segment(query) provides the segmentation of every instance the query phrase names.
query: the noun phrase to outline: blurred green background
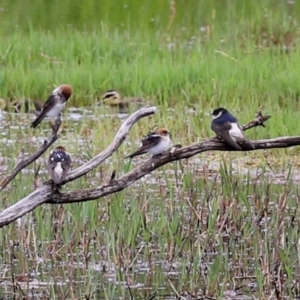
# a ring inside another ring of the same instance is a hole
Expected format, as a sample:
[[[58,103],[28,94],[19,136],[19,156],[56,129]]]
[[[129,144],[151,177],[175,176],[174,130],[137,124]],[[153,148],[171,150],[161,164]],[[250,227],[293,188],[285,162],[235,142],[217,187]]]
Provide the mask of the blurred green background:
[[[202,26],[208,25],[214,25],[217,31],[230,32],[234,33],[239,26],[249,25],[247,20],[251,20],[252,25],[261,25],[261,19],[268,15],[272,17],[280,16],[282,20],[281,26],[287,28],[292,16],[299,16],[300,3],[296,1],[268,0],[261,1],[215,0],[202,1],[194,0],[177,0],[175,4],[168,0],[150,0],[146,1],[132,0],[121,1],[99,0],[87,0],[83,1],[73,0],[55,0],[51,1],[31,0],[0,0],[0,23],[2,33],[9,34],[16,29],[25,32],[31,30],[55,30],[70,26],[80,30],[93,30],[104,25],[114,29],[139,30],[166,30],[169,26],[171,6],[176,9],[176,16],[172,25],[174,30],[185,30],[196,33],[200,31]]]

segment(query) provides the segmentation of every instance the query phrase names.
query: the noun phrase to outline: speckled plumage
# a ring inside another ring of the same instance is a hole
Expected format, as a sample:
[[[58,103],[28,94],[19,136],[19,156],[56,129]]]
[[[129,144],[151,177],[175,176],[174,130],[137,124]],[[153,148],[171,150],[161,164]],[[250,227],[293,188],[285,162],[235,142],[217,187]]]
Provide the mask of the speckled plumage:
[[[55,150],[51,152],[49,157],[48,160],[48,168],[50,175],[51,179],[53,180],[56,185],[60,184],[66,177],[71,167],[71,159],[70,155],[66,152],[65,148],[61,146],[57,146]]]

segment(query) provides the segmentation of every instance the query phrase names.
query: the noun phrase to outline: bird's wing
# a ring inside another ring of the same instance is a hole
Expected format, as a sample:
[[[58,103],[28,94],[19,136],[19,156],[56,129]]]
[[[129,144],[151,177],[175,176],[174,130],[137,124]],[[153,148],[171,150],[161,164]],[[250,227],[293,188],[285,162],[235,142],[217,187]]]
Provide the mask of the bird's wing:
[[[155,133],[151,133],[149,134],[144,138],[143,138],[141,142],[142,142],[142,147],[146,147],[149,148],[149,147],[157,145],[161,140],[161,136]]]
[[[219,137],[223,140],[229,145],[238,150],[242,150],[242,149],[232,138],[229,133],[230,128],[231,130],[231,126],[230,122],[226,122],[225,124],[219,125],[212,123],[211,127],[212,129],[217,135]]]
[[[31,127],[35,128],[43,119],[47,113],[53,106],[53,104],[58,96],[56,95],[51,94],[45,103],[42,109],[36,119],[32,122]]]
[[[53,107],[53,103],[59,100],[60,101],[62,100],[62,96],[59,94],[51,94],[45,103],[43,107],[42,112],[47,112]]]
[[[241,126],[237,123],[238,128],[240,129],[240,133],[242,134],[242,138],[241,136],[236,136],[236,141],[237,143],[246,145],[253,149],[255,149],[254,145],[252,143],[245,135],[243,130]]]
[[[50,171],[54,169],[56,165],[56,162],[53,160],[51,160],[51,156],[50,155],[47,162],[48,170]]]
[[[36,119],[32,122],[31,127],[35,128],[43,119],[48,112],[53,106],[53,105],[57,100],[62,101],[62,98],[65,96],[55,94],[51,94],[48,98],[44,105],[43,105],[42,109]]]
[[[138,149],[138,150],[127,156],[124,158],[132,158],[139,155],[145,154],[147,151],[144,150],[146,149],[142,149],[142,147]]]
[[[59,178],[57,177],[55,172],[54,171],[56,164],[56,162],[55,161],[51,161],[51,160],[49,157],[47,164],[51,179],[56,183],[59,181]]]
[[[70,156],[68,155],[66,160],[64,160],[63,164],[62,162],[63,173],[61,179],[61,181],[65,179],[71,167],[71,163],[72,163]]]
[[[161,140],[161,136],[155,133],[149,133],[141,142],[142,144],[140,148],[125,158],[132,158],[135,156],[141,155],[147,152],[148,149],[158,144]]]

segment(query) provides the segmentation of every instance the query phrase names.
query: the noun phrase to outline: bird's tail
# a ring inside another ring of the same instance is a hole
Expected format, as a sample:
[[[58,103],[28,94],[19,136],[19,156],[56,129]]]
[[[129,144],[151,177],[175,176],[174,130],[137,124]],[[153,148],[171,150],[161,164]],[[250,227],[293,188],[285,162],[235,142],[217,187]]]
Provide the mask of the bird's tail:
[[[33,128],[37,127],[40,123],[41,121],[41,119],[39,118],[37,118],[32,122],[30,127]]]
[[[251,149],[255,149],[255,147],[253,143],[249,139],[245,139],[244,141],[240,143],[240,144],[245,147],[242,148],[249,149],[249,150]]]
[[[141,155],[146,153],[146,151],[142,150],[138,150],[129,155],[125,157],[125,159],[128,158],[132,159],[133,157]]]

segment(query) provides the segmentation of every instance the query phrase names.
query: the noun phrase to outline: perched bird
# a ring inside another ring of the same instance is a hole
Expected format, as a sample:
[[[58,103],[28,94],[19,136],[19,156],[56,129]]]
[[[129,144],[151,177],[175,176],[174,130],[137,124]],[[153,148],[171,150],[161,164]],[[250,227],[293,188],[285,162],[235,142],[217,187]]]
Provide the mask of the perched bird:
[[[111,107],[115,107],[119,109],[119,112],[124,113],[128,112],[129,107],[132,106],[136,108],[140,108],[144,105],[142,100],[140,98],[136,98],[122,99],[120,94],[115,90],[111,89],[111,90],[106,91],[102,97],[102,102],[106,105],[110,106]],[[101,101],[100,103],[97,104],[101,104]]]
[[[165,128],[160,128],[150,133],[147,136],[142,139],[141,143],[142,143],[139,149],[125,158],[132,158],[135,156],[141,155],[145,153],[149,153],[153,155],[154,156],[161,154],[169,148],[171,141],[170,136],[170,132]]]
[[[70,97],[72,93],[72,88],[70,85],[64,84],[53,90],[52,94],[50,95],[48,99],[43,106],[42,110],[41,111],[35,120],[32,122],[31,127],[35,128],[45,117],[55,118],[60,114],[64,107],[66,103]]]
[[[216,133],[219,138],[223,140],[229,145],[234,148],[238,150],[242,150],[242,147],[237,143],[248,145],[250,148],[255,149],[254,145],[252,144],[250,140],[246,138],[241,127],[238,123],[237,119],[232,115],[224,108],[217,108],[212,112],[213,119],[211,125],[211,129]]]
[[[71,159],[70,155],[66,152],[65,148],[61,146],[57,146],[50,154],[47,164],[51,179],[53,180],[55,185],[59,185],[66,177],[71,167]]]

